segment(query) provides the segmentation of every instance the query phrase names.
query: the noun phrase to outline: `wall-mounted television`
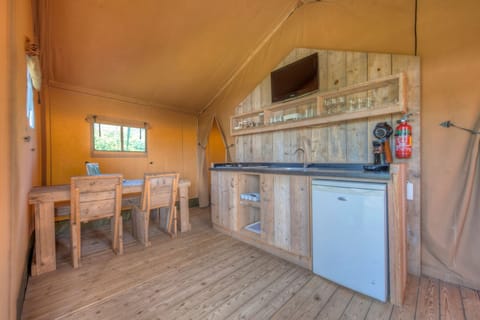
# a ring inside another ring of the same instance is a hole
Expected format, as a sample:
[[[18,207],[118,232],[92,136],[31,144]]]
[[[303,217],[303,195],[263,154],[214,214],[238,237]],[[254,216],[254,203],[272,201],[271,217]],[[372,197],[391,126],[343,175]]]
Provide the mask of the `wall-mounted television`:
[[[271,72],[271,89],[272,103],[289,99],[296,97],[318,90],[319,85],[318,76],[318,54],[315,53],[311,55],[296,61],[281,68],[275,70]]]

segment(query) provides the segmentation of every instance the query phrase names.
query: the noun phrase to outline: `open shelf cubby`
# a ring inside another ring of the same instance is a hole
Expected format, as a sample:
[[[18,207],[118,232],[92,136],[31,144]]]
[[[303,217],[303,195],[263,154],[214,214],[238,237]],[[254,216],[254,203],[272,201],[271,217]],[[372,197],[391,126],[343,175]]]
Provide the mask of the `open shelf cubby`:
[[[261,209],[260,186],[260,174],[241,174],[239,177],[239,191],[240,203],[237,220],[237,229],[243,229],[260,235],[261,230]]]

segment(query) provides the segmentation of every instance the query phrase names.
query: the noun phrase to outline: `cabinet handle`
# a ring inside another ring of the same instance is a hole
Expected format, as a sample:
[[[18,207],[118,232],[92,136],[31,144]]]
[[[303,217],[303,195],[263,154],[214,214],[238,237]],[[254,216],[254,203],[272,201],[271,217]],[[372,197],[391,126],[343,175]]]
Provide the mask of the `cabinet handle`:
[[[337,198],[337,200],[342,201],[346,201],[348,200],[344,197],[341,196]]]

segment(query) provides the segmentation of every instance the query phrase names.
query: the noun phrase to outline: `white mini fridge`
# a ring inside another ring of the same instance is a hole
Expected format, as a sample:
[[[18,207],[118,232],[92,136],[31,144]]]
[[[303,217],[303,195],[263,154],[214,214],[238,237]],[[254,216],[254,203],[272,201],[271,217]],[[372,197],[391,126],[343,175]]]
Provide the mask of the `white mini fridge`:
[[[388,300],[388,241],[386,193],[386,184],[313,179],[312,184],[312,238],[313,272],[336,283],[384,302]]]

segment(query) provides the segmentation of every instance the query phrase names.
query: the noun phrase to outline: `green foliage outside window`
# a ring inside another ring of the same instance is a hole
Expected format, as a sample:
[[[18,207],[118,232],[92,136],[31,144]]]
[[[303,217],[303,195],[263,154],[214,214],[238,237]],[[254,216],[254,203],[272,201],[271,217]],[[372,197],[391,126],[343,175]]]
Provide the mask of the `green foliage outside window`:
[[[143,152],[145,152],[145,129],[143,128],[123,127],[124,147],[124,151]]]
[[[146,152],[146,141],[145,128],[130,127],[119,125],[114,125],[99,123],[93,123],[94,129],[94,151],[121,152]]]

